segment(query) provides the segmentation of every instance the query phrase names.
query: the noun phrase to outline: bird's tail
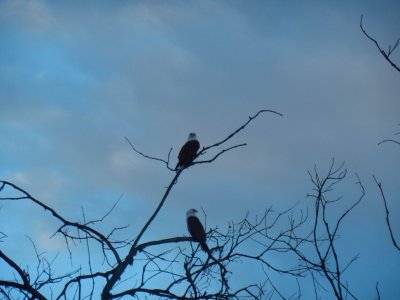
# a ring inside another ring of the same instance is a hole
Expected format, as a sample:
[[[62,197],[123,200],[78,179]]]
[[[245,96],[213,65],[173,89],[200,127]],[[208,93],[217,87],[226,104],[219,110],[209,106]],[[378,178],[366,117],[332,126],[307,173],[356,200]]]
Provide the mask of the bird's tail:
[[[210,259],[216,263],[218,265],[219,265],[222,277],[222,280],[226,281],[225,275],[227,272],[226,268],[225,267],[222,263],[221,261],[220,261],[212,255],[212,251],[211,251],[206,243],[202,243],[201,246],[202,250],[206,252],[208,256],[208,259]],[[227,282],[226,283],[227,285]]]
[[[211,251],[206,243],[201,243],[200,245],[203,251],[209,254],[211,254]]]
[[[219,263],[216,258],[212,255],[212,252],[206,243],[201,243],[200,245],[203,251],[206,252],[209,257],[210,258],[216,262]]]

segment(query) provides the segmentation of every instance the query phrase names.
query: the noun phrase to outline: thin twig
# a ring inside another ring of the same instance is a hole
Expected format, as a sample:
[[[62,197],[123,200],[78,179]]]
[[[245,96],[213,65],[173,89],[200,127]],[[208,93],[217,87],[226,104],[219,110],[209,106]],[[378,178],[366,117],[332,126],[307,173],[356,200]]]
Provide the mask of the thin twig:
[[[166,166],[169,170],[174,171],[176,170],[170,167],[169,166],[169,162],[170,154],[173,148],[171,147],[168,154],[168,159],[166,160],[155,157],[150,156],[145,154],[134,147],[130,140],[126,137],[125,138],[126,140],[134,151],[140,155],[146,158],[153,160],[160,161],[166,164]]]

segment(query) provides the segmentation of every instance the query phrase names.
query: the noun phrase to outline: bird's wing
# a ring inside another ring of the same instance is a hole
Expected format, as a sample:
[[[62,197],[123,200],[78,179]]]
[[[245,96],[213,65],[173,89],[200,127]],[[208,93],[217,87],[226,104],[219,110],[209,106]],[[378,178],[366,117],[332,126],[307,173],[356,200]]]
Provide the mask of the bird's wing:
[[[200,147],[200,145],[198,141],[196,140],[190,140],[192,141],[187,141],[182,147],[179,153],[178,157],[179,161],[184,161],[193,159],[197,152]]]
[[[197,217],[190,217],[187,219],[187,223],[189,232],[193,238],[195,240],[201,244],[205,244],[206,240],[206,236],[204,228],[200,221]]]

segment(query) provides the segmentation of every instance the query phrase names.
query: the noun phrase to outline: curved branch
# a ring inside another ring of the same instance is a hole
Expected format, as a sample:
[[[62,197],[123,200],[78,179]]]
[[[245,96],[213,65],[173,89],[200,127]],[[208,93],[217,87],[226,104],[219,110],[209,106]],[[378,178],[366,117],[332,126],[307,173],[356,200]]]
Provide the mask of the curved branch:
[[[12,268],[17,272],[24,284],[25,285],[29,285],[29,279],[26,273],[11,259],[3,252],[0,249],[0,258],[1,258]]]
[[[137,245],[136,249],[138,252],[143,250],[148,247],[164,244],[173,243],[186,242],[190,242],[194,241],[192,237],[175,237],[173,238],[169,238],[160,240],[152,241]]]
[[[63,227],[67,226],[71,226],[94,235],[98,238],[97,240],[102,242],[107,245],[114,255],[117,262],[120,263],[121,259],[118,253],[110,241],[102,234],[96,230],[84,224],[81,224],[76,222],[72,222],[65,219],[52,208],[46,205],[40,201],[35,198],[27,192],[21,188],[10,182],[6,181],[0,181],[2,184],[2,189],[6,185],[10,186],[14,189],[20,192],[26,196],[18,197],[10,197],[0,198],[0,200],[20,200],[27,199],[32,201],[47,211],[50,211],[52,215],[64,224],[59,230],[60,231]]]
[[[363,20],[363,15],[361,15],[360,23],[360,27],[365,36],[371,41],[375,44],[379,51],[386,60],[399,72],[400,72],[400,68],[390,59],[390,56],[393,52],[398,46],[400,42],[400,38],[398,39],[393,47],[390,44],[387,52],[386,52],[382,49],[377,41],[373,38],[364,30],[362,22]]]
[[[383,191],[382,184],[379,182],[377,180],[375,176],[373,176],[374,180],[378,187],[380,191],[382,199],[384,203],[385,210],[386,216],[386,222],[390,235],[392,242],[396,249],[400,251],[400,246],[398,245],[393,233],[389,217],[389,210],[387,204],[386,198]]]
[[[392,142],[397,144],[400,145],[400,142],[392,139],[385,139],[387,140],[383,140],[377,144],[380,145],[383,143],[388,142]]]
[[[246,143],[242,143],[222,150],[218,153],[212,158],[208,160],[200,161],[193,162],[192,165],[198,164],[209,163],[210,163],[217,159],[219,156],[228,151],[239,147],[245,146],[247,145]]]
[[[106,277],[110,275],[110,271],[108,272],[98,272],[86,275],[80,275],[76,277],[73,278],[67,282],[65,284],[63,289],[57,297],[56,300],[60,299],[64,296],[66,299],[66,293],[68,289],[71,284],[76,283],[80,284],[80,281],[87,279],[93,279],[97,277],[108,278]]]
[[[25,291],[31,294],[32,295],[32,299],[46,300],[47,298],[42,295],[42,294],[32,287],[33,286],[18,283],[9,281],[0,280],[0,286],[10,287],[18,289],[21,291]]]
[[[133,289],[127,290],[123,292],[113,295],[111,295],[110,299],[112,299],[116,298],[116,299],[129,295],[138,297],[137,296],[138,293],[142,293],[150,295],[153,295],[170,299],[180,299],[178,296],[168,291],[160,289],[153,289],[139,288],[135,288]]]
[[[131,142],[126,136],[125,139],[129,144],[134,151],[140,155],[146,158],[153,160],[160,161],[166,164],[166,166],[169,170],[174,171],[176,170],[170,167],[169,166],[169,161],[171,152],[173,148],[171,147],[168,154],[168,159],[166,160],[150,156],[143,153],[135,148]]]
[[[261,113],[269,112],[280,116],[282,117],[284,115],[280,113],[272,110],[268,110],[264,109],[263,110],[259,110],[254,116],[249,116],[249,118],[247,122],[245,123],[240,127],[221,141],[214,144],[210,146],[204,147],[196,157],[197,157],[209,149],[213,148],[225,143],[242,130],[254,119],[258,117]]]

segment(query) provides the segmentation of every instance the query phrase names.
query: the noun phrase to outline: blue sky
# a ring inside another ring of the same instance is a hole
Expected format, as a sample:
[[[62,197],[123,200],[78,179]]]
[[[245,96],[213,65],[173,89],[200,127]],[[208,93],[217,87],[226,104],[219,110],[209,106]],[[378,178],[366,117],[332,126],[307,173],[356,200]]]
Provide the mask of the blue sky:
[[[400,94],[399,75],[363,35],[359,27],[360,14],[364,14],[364,27],[386,47],[400,37],[399,1],[250,1],[117,1],[16,1],[0,1],[0,178],[14,182],[71,219],[82,220],[81,206],[89,217],[99,217],[123,194],[120,202],[104,228],[130,224],[132,236],[138,230],[155,207],[172,175],[161,164],[144,159],[133,152],[123,137],[128,137],[140,150],[154,156],[166,157],[171,146],[173,160],[190,131],[196,132],[202,145],[209,145],[224,137],[261,108],[274,109],[284,114],[283,119],[273,115],[263,115],[237,136],[231,143],[247,142],[248,146],[228,153],[212,164],[191,168],[179,181],[162,212],[147,233],[146,240],[186,234],[185,211],[192,207],[206,209],[208,226],[225,226],[229,220],[239,220],[247,210],[258,215],[271,205],[278,211],[289,207],[300,200],[305,207],[309,204],[305,197],[312,187],[306,172],[316,164],[323,170],[329,166],[332,156],[339,162],[345,161],[349,172],[343,191],[352,200],[356,172],[366,187],[366,197],[344,224],[341,243],[344,257],[359,254],[359,259],[345,275],[353,291],[361,299],[374,299],[375,283],[379,280],[382,299],[395,299],[400,293],[398,284],[400,256],[391,244],[385,227],[383,206],[372,178],[373,173],[383,182],[393,217],[399,214],[399,147],[394,144],[376,144],[384,138],[393,138],[399,130]],[[9,236],[0,246],[26,261],[32,254],[25,232],[35,240],[38,248],[50,252],[65,251],[63,239],[48,239],[58,224],[44,212],[27,203],[6,203],[0,205],[1,230]],[[394,229],[400,234],[398,221],[393,220]]]

